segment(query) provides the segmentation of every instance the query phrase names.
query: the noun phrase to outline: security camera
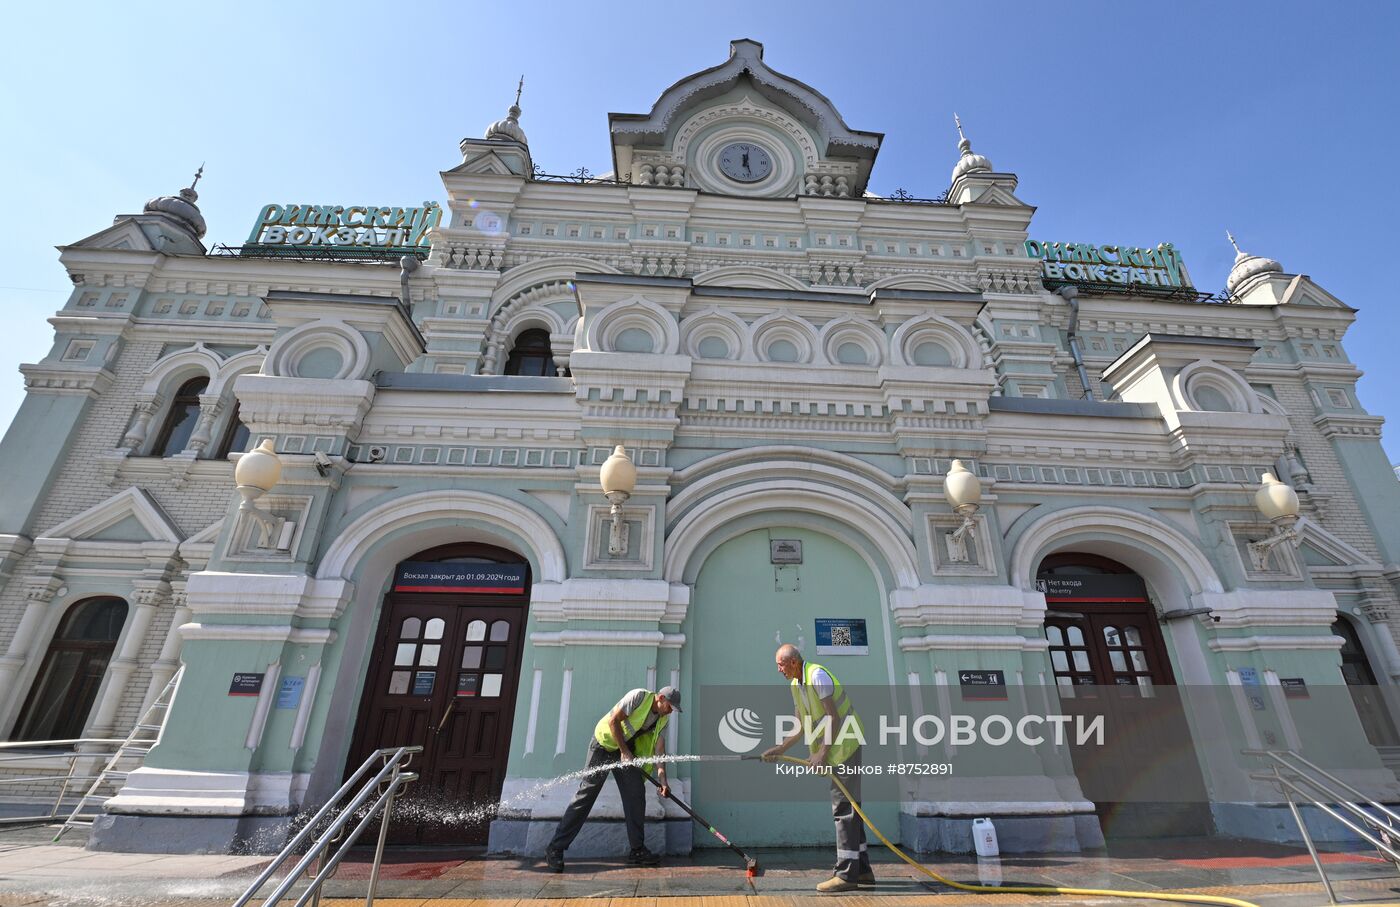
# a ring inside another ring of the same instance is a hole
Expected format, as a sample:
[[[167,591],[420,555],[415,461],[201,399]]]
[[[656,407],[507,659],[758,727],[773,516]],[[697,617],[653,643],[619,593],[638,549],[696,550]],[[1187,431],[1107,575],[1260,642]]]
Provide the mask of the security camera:
[[[313,455],[316,469],[321,478],[329,475],[333,466],[333,461],[323,452],[314,450]]]

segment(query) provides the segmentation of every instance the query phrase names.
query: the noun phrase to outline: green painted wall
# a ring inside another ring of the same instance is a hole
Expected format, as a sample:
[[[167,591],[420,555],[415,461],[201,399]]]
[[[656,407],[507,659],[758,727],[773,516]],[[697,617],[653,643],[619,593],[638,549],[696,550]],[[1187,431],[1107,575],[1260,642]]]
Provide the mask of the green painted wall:
[[[802,635],[807,653],[815,652],[815,617],[858,617],[866,619],[871,654],[863,656],[811,656],[826,665],[845,686],[888,685],[887,656],[893,641],[887,638],[880,590],[866,562],[852,549],[831,537],[808,529],[781,527],[749,531],[722,544],[709,556],[699,574],[689,614],[683,626],[689,643],[682,654],[682,675],[696,699],[705,693],[693,683],[737,685],[787,685],[773,663],[778,640],[795,643]],[[801,787],[805,801],[775,809],[773,803],[732,801],[720,790],[706,790],[698,780],[693,793],[695,808],[722,829],[742,829],[746,840],[759,840],[769,844],[830,844],[834,841],[828,783],[808,778],[790,778],[783,782]],[[801,585],[797,592],[778,591],[768,543],[772,538],[799,539],[803,544],[803,565],[786,569],[785,585],[795,577]],[[872,818],[883,828],[897,828],[897,803],[871,803]],[[715,842],[696,836],[697,846],[710,846]],[[789,754],[804,757],[805,749],[798,745]],[[687,713],[689,722],[697,720],[697,710]],[[696,739],[696,728],[681,739]]]
[[[57,395],[32,392],[26,394],[19,410],[0,444],[0,473],[6,477],[0,484],[0,533],[29,534],[39,504],[46,499],[65,459],[62,454],[69,445],[69,440],[85,413],[89,398],[81,395]]]

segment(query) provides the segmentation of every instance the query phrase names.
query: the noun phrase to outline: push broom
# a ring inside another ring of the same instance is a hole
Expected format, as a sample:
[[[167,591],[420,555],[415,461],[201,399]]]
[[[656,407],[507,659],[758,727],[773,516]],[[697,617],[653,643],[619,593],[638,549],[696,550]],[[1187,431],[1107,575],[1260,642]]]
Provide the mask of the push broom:
[[[668,790],[666,797],[678,806],[698,824],[703,827],[722,843],[745,861],[746,869],[746,878],[752,887],[752,881],[760,872],[758,862],[733,843],[704,818],[695,812],[692,808],[673,793]],[[644,770],[643,775],[648,781],[660,790],[661,784],[650,773]]]

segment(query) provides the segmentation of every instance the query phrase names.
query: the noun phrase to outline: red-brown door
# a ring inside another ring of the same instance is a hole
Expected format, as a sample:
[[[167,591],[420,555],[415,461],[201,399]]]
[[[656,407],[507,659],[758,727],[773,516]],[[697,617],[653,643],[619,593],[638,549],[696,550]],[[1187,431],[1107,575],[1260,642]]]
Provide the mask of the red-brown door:
[[[527,610],[528,595],[392,592],[386,596],[377,645],[347,771],[353,770],[376,749],[420,744],[425,750],[412,764],[420,779],[410,786],[390,830],[393,843],[484,845],[506,770]]]
[[[1079,745],[1071,738],[1071,758],[1085,795],[1094,802],[1106,836],[1112,838],[1207,834],[1212,830],[1205,785],[1153,605],[1141,597],[1136,602],[1127,596],[1103,596],[1100,602],[1091,594],[1082,594],[1067,602],[1048,598],[1044,630],[1054,678],[1065,714],[1105,718],[1104,746],[1092,741]]]

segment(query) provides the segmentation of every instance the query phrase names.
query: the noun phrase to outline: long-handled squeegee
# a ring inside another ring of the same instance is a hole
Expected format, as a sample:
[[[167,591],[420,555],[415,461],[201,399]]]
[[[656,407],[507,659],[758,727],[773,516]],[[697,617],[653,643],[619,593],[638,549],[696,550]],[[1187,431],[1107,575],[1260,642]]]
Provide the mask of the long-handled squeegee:
[[[752,887],[752,879],[760,873],[758,862],[729,840],[711,824],[697,813],[687,804],[668,790],[666,796],[692,818],[698,824],[708,830],[711,834],[745,861],[746,869],[746,877]],[[662,785],[648,772],[643,770],[644,777],[659,789]]]

